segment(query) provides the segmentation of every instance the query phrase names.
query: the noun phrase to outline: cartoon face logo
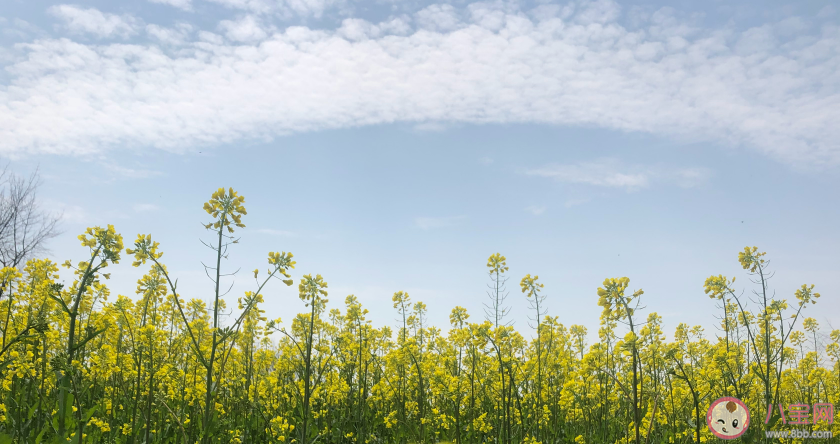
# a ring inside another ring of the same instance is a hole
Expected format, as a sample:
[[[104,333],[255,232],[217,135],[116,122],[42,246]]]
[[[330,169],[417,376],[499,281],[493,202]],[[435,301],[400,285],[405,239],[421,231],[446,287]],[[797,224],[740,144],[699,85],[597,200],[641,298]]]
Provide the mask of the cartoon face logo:
[[[722,439],[734,439],[743,435],[746,431],[749,425],[750,419],[749,411],[743,402],[736,398],[732,397],[724,397],[718,399],[712,403],[707,413],[707,423],[710,430],[714,435]]]

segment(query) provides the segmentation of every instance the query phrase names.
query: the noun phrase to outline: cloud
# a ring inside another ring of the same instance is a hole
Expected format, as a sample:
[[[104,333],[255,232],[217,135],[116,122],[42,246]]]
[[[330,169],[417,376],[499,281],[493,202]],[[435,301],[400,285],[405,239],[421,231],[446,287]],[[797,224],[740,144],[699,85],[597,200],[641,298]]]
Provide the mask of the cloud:
[[[824,19],[832,17],[836,12],[835,8],[830,5],[826,5],[826,6],[822,8],[819,12],[817,16]]]
[[[44,199],[43,203],[45,208],[50,208],[60,215],[63,222],[67,222],[72,224],[83,225],[88,224],[92,218],[88,211],[86,211],[83,207],[76,205],[68,204],[64,202],[51,199]]]
[[[544,213],[547,208],[544,206],[532,206],[534,205],[525,208],[525,210],[529,212],[533,215],[538,216]]]
[[[422,230],[427,230],[452,226],[456,225],[466,218],[465,216],[456,216],[452,217],[419,217],[415,219],[415,225]]]
[[[649,187],[653,181],[673,183],[681,187],[689,188],[699,186],[706,182],[710,176],[710,172],[703,168],[680,168],[666,167],[659,165],[647,166],[623,162],[614,158],[602,158],[597,160],[568,164],[550,164],[542,167],[524,170],[526,175],[550,178],[559,182],[574,184],[582,184],[600,187],[617,188],[633,191]]]
[[[180,45],[185,43],[190,35],[194,30],[192,25],[185,23],[178,23],[175,27],[169,28],[151,24],[147,25],[145,29],[148,36],[158,41],[167,45]]]
[[[160,209],[157,205],[151,204],[136,204],[132,206],[133,211],[139,213],[154,212],[160,210]]]
[[[220,22],[219,27],[230,40],[238,42],[246,42],[259,41],[265,39],[268,35],[265,29],[264,30],[253,16],[249,15],[234,21],[226,20]]]
[[[432,133],[443,132],[450,127],[444,122],[421,122],[413,126],[413,129],[418,132],[425,132]]]
[[[270,14],[277,15],[283,18],[289,19],[296,16],[301,17],[308,17],[319,18],[328,10],[332,8],[340,8],[344,6],[344,0],[207,0],[230,8],[243,10],[257,14]]]
[[[257,229],[256,232],[259,233],[266,234],[274,236],[283,237],[297,237],[297,233],[289,231],[280,230],[272,229]]]
[[[531,123],[642,132],[685,142],[707,142],[748,147],[795,166],[840,165],[840,86],[835,70],[840,61],[840,28],[827,26],[809,31],[775,22],[740,31],[727,28],[699,28],[662,10],[648,15],[635,27],[625,26],[614,2],[579,3],[574,9],[545,6],[521,12],[511,7],[479,2],[454,11],[441,5],[400,21],[400,27],[354,19],[333,30],[294,26],[275,31],[260,27],[238,33],[243,20],[220,25],[230,40],[203,30],[174,48],[154,42],[129,44],[86,44],[63,38],[42,39],[18,46],[18,61],[8,64],[6,84],[0,84],[0,155],[40,153],[87,154],[116,149],[157,148],[174,151],[247,140],[266,140],[293,133],[401,122],[444,122],[450,124]],[[105,25],[73,25],[103,35],[124,35],[134,28],[99,12]],[[261,8],[292,8],[292,3],[262,0],[215,0],[257,14]],[[619,187],[644,186],[644,177],[619,171],[623,176],[596,179]],[[423,23],[432,14],[448,14],[453,22]],[[312,12],[325,2],[303,3],[298,6]],[[64,5],[57,10],[87,11]]]
[[[433,4],[421,10],[416,13],[415,19],[421,29],[425,29],[433,31],[449,32],[467,25],[460,19],[460,11],[451,5],[445,4]]]
[[[489,157],[486,157],[486,156],[479,159],[479,162],[484,165],[489,165],[493,163],[494,161],[494,159]]]
[[[136,33],[139,26],[139,21],[130,15],[118,15],[102,12],[94,8],[84,8],[77,6],[64,4],[50,7],[47,11],[52,15],[64,21],[68,30],[73,33],[88,33],[100,38],[119,37],[126,38]]]
[[[76,226],[104,226],[117,220],[129,219],[130,215],[124,212],[111,208],[103,208],[91,210],[82,206],[68,203],[64,200],[58,200],[47,198],[42,201],[44,208],[48,208],[52,212],[57,213],[60,217],[62,223],[67,223]]]
[[[623,188],[629,190],[633,190],[647,187],[650,181],[648,172],[629,172],[629,168],[614,159],[601,159],[595,161],[572,164],[554,164],[538,168],[526,170],[524,174],[533,176],[548,177],[560,182],[576,184],[585,184],[604,187]]]
[[[101,162],[102,166],[116,175],[123,178],[140,179],[152,177],[161,175],[161,172],[152,170],[142,169],[136,169],[122,166],[109,162]]]
[[[386,35],[408,35],[411,31],[408,17],[396,17],[388,21],[374,24],[365,20],[354,18],[349,18],[342,20],[341,25],[335,32],[335,35],[342,37],[350,41],[364,41],[373,38],[377,38]],[[430,123],[434,125],[435,121]]]
[[[711,173],[708,169],[702,168],[688,168],[684,169],[677,169],[672,171],[672,175],[671,177],[677,185],[686,188],[692,188],[700,186],[707,182],[711,178]]]
[[[168,5],[180,9],[187,11],[192,11],[192,0],[149,0],[150,2],[155,3]]]
[[[46,33],[38,27],[26,21],[19,18],[16,18],[10,21],[0,16],[0,35],[17,40],[23,39],[42,38],[46,36]],[[0,48],[1,51],[4,48]]]

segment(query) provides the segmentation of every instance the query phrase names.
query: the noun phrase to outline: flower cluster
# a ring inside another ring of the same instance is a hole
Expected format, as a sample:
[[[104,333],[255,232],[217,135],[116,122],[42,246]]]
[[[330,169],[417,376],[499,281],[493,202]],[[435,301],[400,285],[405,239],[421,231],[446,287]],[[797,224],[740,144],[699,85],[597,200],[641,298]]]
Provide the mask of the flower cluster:
[[[719,275],[708,278],[702,288],[722,312],[711,334],[699,326],[679,324],[669,340],[663,331],[663,318],[652,311],[643,317],[642,290],[632,290],[627,277],[609,278],[590,296],[604,309],[600,324],[591,330],[581,325],[566,326],[542,311],[551,292],[531,273],[522,278],[517,303],[534,310],[529,330],[518,330],[507,324],[504,287],[509,269],[505,257],[497,253],[487,260],[491,298],[483,320],[475,321],[463,306],[453,309],[446,329],[428,324],[427,306],[399,290],[392,296],[396,325],[373,326],[357,296],[346,296],[343,308],[328,306],[327,279],[316,273],[293,278],[296,263],[291,252],[269,252],[267,276],[254,269],[255,287],[229,302],[218,287],[212,300],[180,294],[175,276],[165,267],[161,245],[144,233],[126,251],[140,271],[133,297],[110,295],[105,268],[119,264],[123,238],[110,226],[89,228],[79,238],[86,254],[82,260],[64,264],[73,271],[73,283],[60,283],[56,262],[34,258],[21,269],[0,269],[0,442],[64,442],[78,437],[86,443],[436,443],[575,443],[710,442],[712,437],[704,421],[709,400],[733,395],[746,403],[757,418],[768,409],[767,400],[806,400],[814,404],[840,400],[840,329],[825,333],[806,311],[820,296],[813,285],[800,286],[790,304],[767,290],[769,259],[755,247],[747,247],[737,258],[762,298],[746,298],[734,279]],[[221,188],[205,204],[218,262],[223,265],[234,228],[243,228],[244,198],[233,190]],[[296,282],[307,312],[269,320],[262,306],[265,300],[294,297],[286,287]],[[811,428],[840,434],[840,418],[821,416]],[[752,421],[751,429],[786,430],[783,421]]]

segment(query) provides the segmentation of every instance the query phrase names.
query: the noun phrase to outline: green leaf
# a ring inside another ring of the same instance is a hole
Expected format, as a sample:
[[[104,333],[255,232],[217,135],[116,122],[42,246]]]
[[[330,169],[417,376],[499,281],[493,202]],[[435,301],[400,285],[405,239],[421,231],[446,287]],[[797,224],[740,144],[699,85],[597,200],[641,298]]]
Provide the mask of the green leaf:
[[[83,417],[83,422],[87,423],[93,415],[97,409],[98,407],[99,406],[94,406],[88,410]]]
[[[47,431],[49,426],[49,424],[45,424],[40,433],[36,436],[35,443],[36,444],[40,444],[42,441],[44,435]]]

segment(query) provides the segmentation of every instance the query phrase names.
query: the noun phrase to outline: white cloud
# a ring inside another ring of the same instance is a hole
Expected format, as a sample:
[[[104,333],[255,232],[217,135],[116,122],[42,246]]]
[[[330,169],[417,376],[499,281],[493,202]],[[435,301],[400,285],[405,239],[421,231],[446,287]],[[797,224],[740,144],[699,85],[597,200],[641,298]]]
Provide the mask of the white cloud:
[[[76,205],[65,205],[59,209],[61,215],[61,219],[70,223],[78,224],[82,225],[87,223],[90,219],[90,215],[81,207]]]
[[[615,4],[582,2],[575,9],[543,8],[531,16],[483,2],[448,14],[454,22],[440,22],[446,30],[432,31],[429,23],[407,32],[407,22],[422,22],[423,13],[402,22],[402,29],[354,20],[333,31],[292,26],[280,31],[253,31],[254,44],[230,43],[220,36],[203,30],[175,50],[155,44],[88,45],[65,39],[42,39],[20,46],[20,59],[6,67],[10,80],[0,88],[0,153],[7,155],[41,152],[79,154],[122,148],[155,147],[174,151],[247,139],[264,140],[291,133],[397,122],[494,123],[537,123],[644,132],[690,142],[702,141],[750,147],[796,166],[840,164],[840,87],[835,70],[840,61],[840,27],[824,27],[818,32],[788,36],[791,26],[770,23],[744,32],[691,27],[663,11],[653,13],[636,29],[625,28],[617,17]],[[264,0],[217,0],[242,9],[277,8],[280,2]],[[116,21],[109,25],[74,25],[81,29],[101,30],[100,35],[119,35],[133,29]],[[644,185],[644,178],[632,175],[609,178],[618,186]]]
[[[82,206],[68,204],[64,202],[51,199],[45,199],[43,202],[45,208],[48,208],[61,216],[61,221],[73,224],[82,225],[90,223],[92,217]]]
[[[533,215],[538,216],[544,213],[547,208],[544,206],[532,206],[534,205],[527,207],[526,206],[525,210]]]
[[[197,33],[199,45],[201,43],[209,43],[213,45],[220,46],[224,45],[225,42],[223,37],[217,34],[202,30]],[[206,45],[202,45],[202,46],[206,48]]]
[[[285,18],[290,18],[295,16],[320,18],[326,11],[332,8],[340,8],[344,6],[344,0],[207,0],[230,8],[243,10],[257,14],[275,14]]]
[[[100,38],[117,37],[125,38],[136,33],[139,26],[139,21],[130,15],[117,15],[109,13],[104,13],[94,8],[84,8],[73,5],[64,4],[50,7],[47,11],[52,15],[63,20],[67,29],[73,33],[87,33],[92,34]]]
[[[659,165],[647,166],[623,162],[614,158],[603,158],[592,161],[582,162],[571,164],[550,164],[542,167],[524,170],[526,175],[550,178],[563,183],[592,185],[600,187],[617,188],[633,191],[646,188],[654,182],[661,182],[672,183],[686,188],[699,186],[706,182],[710,176],[710,172],[704,168],[680,168],[666,167]]]
[[[236,20],[225,20],[219,23],[219,27],[229,39],[238,42],[250,42],[263,40],[267,37],[267,33],[258,22],[255,17],[249,15]]]
[[[278,2],[273,0],[207,0],[230,8],[246,10],[257,13],[267,13],[273,10],[277,6]]]
[[[192,25],[185,23],[181,23],[171,28],[163,27],[158,25],[150,24],[146,26],[146,33],[155,40],[168,45],[180,45],[185,43],[190,34],[194,31],[194,27]]]
[[[362,19],[354,18],[349,18],[342,20],[341,25],[335,32],[335,35],[343,38],[349,41],[363,41],[368,39],[380,37],[384,35],[406,35],[411,32],[411,28],[409,24],[409,19],[405,17],[396,17],[388,21],[375,24]]]
[[[700,186],[707,182],[710,179],[711,173],[708,169],[702,168],[686,168],[684,169],[676,169],[671,172],[674,182],[679,186],[686,188],[692,188]]]
[[[344,0],[287,0],[280,2],[282,5],[280,11],[286,14],[292,13],[299,16],[320,18],[326,11],[332,8],[341,8],[344,4]]]
[[[524,174],[551,178],[560,182],[579,184],[585,184],[606,187],[622,188],[632,190],[647,187],[650,181],[649,174],[644,172],[630,172],[628,168],[615,159],[603,159],[595,161],[572,164],[554,164],[538,168],[526,170]]]
[[[414,125],[413,128],[416,131],[420,133],[435,133],[442,132],[448,129],[450,125],[448,125],[444,122],[436,121],[430,121],[428,122],[421,122]]]
[[[452,217],[419,217],[415,219],[415,224],[419,229],[426,230],[447,227],[455,225],[465,219],[465,216],[456,216]]]
[[[113,173],[113,174],[122,178],[135,179],[142,179],[161,175],[161,172],[153,170],[131,168],[123,166],[107,161],[100,163],[103,167]]]
[[[38,27],[26,21],[19,18],[16,18],[10,22],[6,19],[0,16],[0,35],[17,40],[21,39],[42,38],[46,36],[46,33]]]
[[[186,11],[192,11],[192,0],[148,0],[153,3],[164,4],[172,6]]]
[[[826,5],[826,6],[822,8],[819,12],[817,16],[824,19],[832,17],[836,12],[835,8],[834,7],[830,5]]]
[[[583,24],[604,24],[616,21],[620,14],[620,7],[616,2],[608,0],[597,0],[593,1],[580,3],[580,9],[575,17],[575,22]]]
[[[139,213],[154,212],[160,210],[160,209],[157,205],[151,204],[136,204],[132,206],[133,211]]]
[[[454,6],[447,4],[433,4],[417,12],[415,19],[420,28],[434,31],[449,32],[467,25],[460,19],[459,12]]]

